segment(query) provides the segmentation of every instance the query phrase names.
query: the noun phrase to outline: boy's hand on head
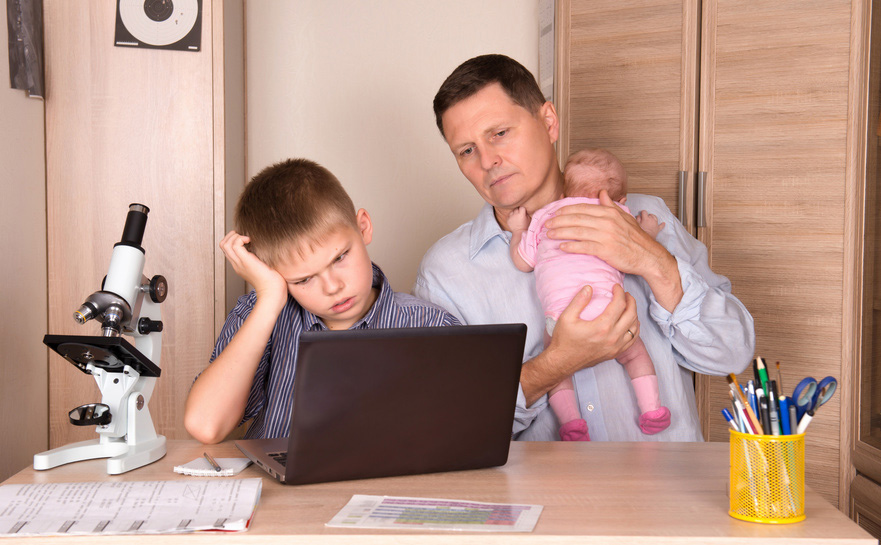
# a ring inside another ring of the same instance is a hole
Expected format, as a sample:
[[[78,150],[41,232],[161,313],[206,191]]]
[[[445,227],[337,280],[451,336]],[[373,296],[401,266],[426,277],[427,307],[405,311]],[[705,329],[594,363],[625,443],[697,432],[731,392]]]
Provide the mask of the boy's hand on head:
[[[636,217],[637,222],[644,231],[656,239],[658,235],[665,225],[665,223],[659,223],[658,217],[643,210]]]
[[[237,274],[255,288],[259,303],[264,300],[275,304],[279,309],[286,303],[288,294],[286,281],[279,273],[262,261],[245,246],[250,241],[249,237],[240,235],[234,231],[230,231],[220,242],[221,249]]]
[[[524,230],[528,229],[531,219],[527,213],[525,207],[517,207],[509,212],[508,219],[507,218],[508,224],[512,231],[517,230]]]

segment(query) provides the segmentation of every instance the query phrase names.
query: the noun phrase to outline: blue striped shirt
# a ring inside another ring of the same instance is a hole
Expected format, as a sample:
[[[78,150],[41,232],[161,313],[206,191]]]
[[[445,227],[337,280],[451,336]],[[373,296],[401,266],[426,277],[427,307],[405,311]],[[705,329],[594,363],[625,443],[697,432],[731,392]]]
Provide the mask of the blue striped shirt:
[[[300,306],[290,295],[277,320],[254,377],[242,423],[254,419],[246,433],[246,438],[267,438],[284,437],[288,435],[299,337],[302,332],[327,329],[321,319]],[[375,329],[401,327],[425,327],[459,325],[458,320],[438,306],[407,294],[394,292],[378,265],[373,264],[373,287],[380,290],[377,300],[365,316],[349,329]],[[228,316],[217,341],[210,361],[214,360],[225,348],[242,325],[256,303],[256,295],[253,291],[241,297]]]

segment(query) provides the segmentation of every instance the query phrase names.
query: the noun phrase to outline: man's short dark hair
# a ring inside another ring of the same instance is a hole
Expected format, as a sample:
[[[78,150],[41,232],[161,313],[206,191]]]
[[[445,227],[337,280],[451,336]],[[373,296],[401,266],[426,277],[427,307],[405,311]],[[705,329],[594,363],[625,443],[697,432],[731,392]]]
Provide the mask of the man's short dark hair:
[[[496,54],[489,54],[471,58],[460,65],[446,78],[434,98],[433,105],[437,125],[442,135],[444,135],[442,116],[450,108],[459,102],[472,96],[488,85],[498,82],[514,103],[524,108],[534,115],[538,113],[540,108],[546,101],[533,75],[520,63],[504,55]]]

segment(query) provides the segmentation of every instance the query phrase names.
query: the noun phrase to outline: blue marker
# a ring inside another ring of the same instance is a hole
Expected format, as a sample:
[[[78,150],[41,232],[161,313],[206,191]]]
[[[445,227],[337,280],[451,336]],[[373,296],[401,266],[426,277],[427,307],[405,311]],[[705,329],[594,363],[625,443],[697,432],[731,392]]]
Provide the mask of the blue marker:
[[[723,408],[721,412],[732,428],[736,431],[741,431],[731,412],[727,408]]]
[[[748,394],[748,399],[751,407],[756,415],[760,414],[759,413],[758,404],[757,400],[755,384],[753,380],[749,380],[747,384]]]
[[[783,435],[791,435],[791,430],[790,415],[788,398],[783,395],[778,396],[779,406],[779,413],[781,429]]]

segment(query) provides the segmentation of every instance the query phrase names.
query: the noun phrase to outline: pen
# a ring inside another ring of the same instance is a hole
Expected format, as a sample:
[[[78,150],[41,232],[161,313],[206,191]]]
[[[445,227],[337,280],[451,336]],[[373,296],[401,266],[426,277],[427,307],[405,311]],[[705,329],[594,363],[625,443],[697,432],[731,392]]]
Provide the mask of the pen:
[[[204,453],[203,454],[205,459],[206,459],[216,472],[218,472],[222,471],[222,469],[212,457],[206,452]]]
[[[741,431],[738,426],[732,414],[727,408],[723,408],[721,412],[732,428],[736,431]]]
[[[762,397],[760,400],[760,408],[762,412],[762,424],[763,428],[768,435],[772,435],[771,427],[770,414],[767,398]]]
[[[787,400],[789,411],[790,416],[789,420],[791,429],[794,433],[796,428],[798,424],[797,413],[797,409],[795,404],[792,398],[788,397],[787,396]]]
[[[770,434],[776,436],[780,436],[779,418],[777,406],[778,400],[777,402],[778,395],[775,381],[771,380],[769,383],[769,389],[770,391],[767,400],[769,408]]]
[[[747,384],[748,396],[748,400],[750,405],[754,412],[758,412],[758,408],[756,394],[755,383],[753,380],[749,380]]]
[[[737,413],[740,417],[744,423],[744,428],[743,432],[751,434],[761,434],[756,425],[746,414],[744,410],[744,407],[739,399],[735,398],[734,403]]]
[[[792,433],[791,429],[789,405],[787,397],[784,395],[779,395],[778,399],[779,401],[779,412],[781,428],[781,434],[785,435],[789,435]]]
[[[814,415],[814,411],[812,410],[805,413],[802,417],[798,424],[797,431],[798,434],[804,433],[806,430]]]

